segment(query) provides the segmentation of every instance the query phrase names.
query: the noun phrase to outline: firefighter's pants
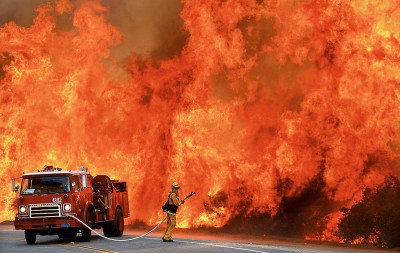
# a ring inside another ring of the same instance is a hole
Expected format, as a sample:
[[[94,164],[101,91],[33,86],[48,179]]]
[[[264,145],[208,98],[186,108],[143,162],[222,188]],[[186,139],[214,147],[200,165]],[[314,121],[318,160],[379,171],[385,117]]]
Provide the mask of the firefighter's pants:
[[[168,213],[167,214],[167,227],[165,233],[163,237],[164,239],[169,240],[171,239],[173,230],[175,229],[176,223],[176,216],[172,214]]]

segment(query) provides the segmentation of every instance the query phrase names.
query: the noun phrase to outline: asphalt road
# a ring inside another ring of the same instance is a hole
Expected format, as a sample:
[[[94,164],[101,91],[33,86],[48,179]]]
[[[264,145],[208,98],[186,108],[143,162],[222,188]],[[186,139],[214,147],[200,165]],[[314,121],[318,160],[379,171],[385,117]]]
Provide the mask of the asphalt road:
[[[37,240],[35,245],[26,245],[23,231],[16,231],[10,226],[0,226],[0,253],[6,253],[10,252],[21,253],[31,252],[38,253],[47,253],[76,252],[80,253],[97,252],[158,252],[169,253],[194,252],[244,253],[248,252],[285,253],[290,252],[333,253],[346,252],[350,253],[373,252],[384,252],[375,250],[337,248],[333,247],[314,245],[278,244],[268,243],[251,243],[245,240],[240,240],[236,239],[231,241],[223,240],[203,240],[185,239],[176,237],[172,243],[162,242],[159,236],[150,236],[127,242],[117,242],[109,241],[95,235],[90,242],[80,242],[79,233],[77,238],[73,241],[66,239],[59,239],[58,236],[37,236]],[[127,238],[137,235],[129,231],[122,238]],[[156,235],[161,234],[159,231]]]

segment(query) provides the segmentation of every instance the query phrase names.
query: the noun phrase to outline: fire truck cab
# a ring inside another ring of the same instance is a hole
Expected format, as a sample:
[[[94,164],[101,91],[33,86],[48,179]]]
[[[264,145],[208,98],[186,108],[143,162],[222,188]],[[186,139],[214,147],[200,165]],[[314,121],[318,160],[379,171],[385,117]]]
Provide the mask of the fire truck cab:
[[[12,184],[13,191],[18,193],[16,200],[17,210],[14,222],[15,230],[25,230],[25,237],[27,244],[34,244],[36,240],[36,235],[57,235],[61,238],[75,238],[79,232],[82,234],[82,241],[89,241],[91,238],[91,230],[88,229],[75,219],[66,215],[74,216],[92,228],[103,229],[105,236],[122,236],[124,229],[124,218],[129,217],[129,209],[128,196],[126,182],[120,182],[116,180],[111,180],[107,175],[99,175],[94,177],[86,170],[82,166],[80,170],[72,171],[62,171],[62,169],[51,166],[45,166],[43,170],[36,172],[23,174],[20,186],[15,183],[16,179],[13,179]]]

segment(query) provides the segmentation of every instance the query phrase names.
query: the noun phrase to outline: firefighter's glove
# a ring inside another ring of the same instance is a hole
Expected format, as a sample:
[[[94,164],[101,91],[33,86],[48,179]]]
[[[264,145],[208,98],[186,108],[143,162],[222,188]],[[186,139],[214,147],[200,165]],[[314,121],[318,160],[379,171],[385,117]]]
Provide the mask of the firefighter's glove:
[[[185,201],[183,200],[181,200],[181,204],[184,204]]]

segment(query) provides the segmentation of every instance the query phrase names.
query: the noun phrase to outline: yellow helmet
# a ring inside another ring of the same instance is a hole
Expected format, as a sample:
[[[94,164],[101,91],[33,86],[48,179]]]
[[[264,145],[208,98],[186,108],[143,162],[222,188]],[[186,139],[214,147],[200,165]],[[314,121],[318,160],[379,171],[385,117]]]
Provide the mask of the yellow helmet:
[[[180,187],[178,183],[177,182],[173,182],[172,185],[171,185],[173,189],[180,189]]]

